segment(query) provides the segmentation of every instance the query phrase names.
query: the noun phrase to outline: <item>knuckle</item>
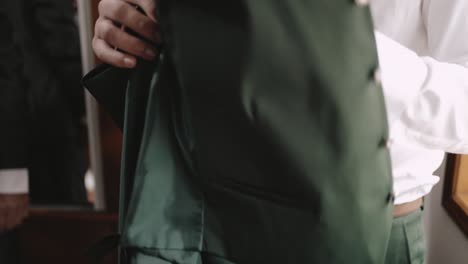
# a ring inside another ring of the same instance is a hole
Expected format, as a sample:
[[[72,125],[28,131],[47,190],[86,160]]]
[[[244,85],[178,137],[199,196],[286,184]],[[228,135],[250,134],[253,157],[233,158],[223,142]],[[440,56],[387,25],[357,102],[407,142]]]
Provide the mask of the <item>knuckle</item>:
[[[97,57],[102,60],[103,58],[103,53],[102,48],[98,45],[98,41],[97,39],[93,41],[93,49],[96,56]]]
[[[94,52],[97,57],[101,56],[100,55],[100,50],[97,44],[97,39],[95,36],[92,41],[92,47]]]
[[[108,34],[110,30],[114,27],[111,21],[107,19],[101,18],[103,19],[98,19],[95,26],[96,34],[101,37],[103,37],[107,34]]]
[[[101,16],[103,12],[105,12],[103,11],[107,9],[108,5],[108,0],[101,0],[100,2],[99,0],[98,7],[98,11]]]
[[[101,51],[97,51],[96,54],[96,56],[98,59],[103,61],[105,59],[102,52]]]
[[[98,18],[96,21],[95,26],[94,24],[94,29],[95,37],[97,34],[98,36],[100,32],[100,28],[102,27],[102,22],[103,22],[102,18]]]
[[[116,29],[112,24],[113,23],[103,23],[102,26],[101,31],[102,29],[101,38],[108,42],[113,41],[115,38],[116,32],[117,34]]]
[[[116,17],[120,20],[124,20],[127,15],[129,10],[128,9],[128,4],[124,3],[121,1],[116,1],[115,8],[114,12]]]

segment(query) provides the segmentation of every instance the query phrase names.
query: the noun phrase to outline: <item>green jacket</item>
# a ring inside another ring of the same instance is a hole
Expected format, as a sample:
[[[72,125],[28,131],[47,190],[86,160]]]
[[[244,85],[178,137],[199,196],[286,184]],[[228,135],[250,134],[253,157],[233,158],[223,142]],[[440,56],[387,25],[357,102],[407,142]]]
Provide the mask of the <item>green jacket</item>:
[[[143,263],[216,264],[383,263],[392,217],[392,187],[389,154],[385,144],[387,133],[386,117],[381,87],[373,80],[373,73],[378,65],[370,14],[367,8],[356,6],[349,0],[282,1],[266,0],[208,1],[173,1],[159,2],[159,13],[164,42],[159,61],[149,63],[141,62],[136,70],[130,71],[102,67],[86,77],[85,84],[96,94],[123,125],[125,142],[123,160],[121,200],[121,249],[124,263]],[[125,95],[125,111],[121,106]]]

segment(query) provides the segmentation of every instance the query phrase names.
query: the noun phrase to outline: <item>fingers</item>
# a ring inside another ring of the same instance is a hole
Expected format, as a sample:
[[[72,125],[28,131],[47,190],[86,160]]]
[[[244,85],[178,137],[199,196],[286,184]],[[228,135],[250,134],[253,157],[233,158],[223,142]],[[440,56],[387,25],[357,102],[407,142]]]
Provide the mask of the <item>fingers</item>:
[[[110,46],[103,40],[96,37],[93,40],[93,48],[97,57],[102,61],[113,66],[123,68],[132,68],[136,66],[136,58],[133,56],[127,55],[121,52],[114,49]]]
[[[155,15],[156,9],[156,5],[154,0],[125,0],[128,2],[138,6],[143,10],[146,15],[150,17],[153,21],[156,21]]]
[[[108,19],[118,24],[123,25],[148,40],[155,43],[159,43],[158,34],[158,27],[155,21],[149,17],[143,14],[136,10],[133,6],[128,3],[129,2],[137,4],[145,4],[146,8],[154,8],[154,2],[152,7],[148,7],[149,3],[145,3],[149,1],[138,0],[134,0],[126,2],[121,0],[104,0],[99,3],[99,13],[101,17]],[[154,14],[154,10],[150,12]]]
[[[150,42],[158,43],[160,40],[158,34],[157,25],[154,19],[154,13],[155,5],[153,0],[102,0],[99,5],[99,10],[100,16],[97,21],[95,27],[95,35],[93,41],[93,48],[98,58],[102,61],[117,67],[128,68],[133,68],[136,64],[136,56],[147,60],[151,60],[155,58],[157,54],[156,46]],[[139,12],[131,4],[139,5],[145,13],[153,15],[151,18]],[[137,35],[135,36],[123,30],[117,24],[129,29]]]
[[[108,46],[112,47],[117,48],[125,52],[135,56],[150,60],[154,59],[156,55],[156,50],[154,46],[134,36],[133,36],[117,27],[109,20],[100,17],[96,23],[95,32],[95,37],[104,41]]]

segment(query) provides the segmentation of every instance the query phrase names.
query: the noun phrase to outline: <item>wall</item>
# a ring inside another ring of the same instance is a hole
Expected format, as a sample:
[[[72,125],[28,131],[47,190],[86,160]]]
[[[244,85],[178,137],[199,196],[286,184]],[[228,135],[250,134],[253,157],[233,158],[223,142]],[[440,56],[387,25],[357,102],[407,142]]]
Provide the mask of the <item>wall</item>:
[[[458,227],[446,212],[442,205],[443,176],[440,183],[436,186],[431,194],[427,198],[425,206],[425,216],[427,249],[427,264],[468,264],[468,237],[464,235]],[[442,176],[444,175],[445,167],[445,161],[444,163],[436,174]]]

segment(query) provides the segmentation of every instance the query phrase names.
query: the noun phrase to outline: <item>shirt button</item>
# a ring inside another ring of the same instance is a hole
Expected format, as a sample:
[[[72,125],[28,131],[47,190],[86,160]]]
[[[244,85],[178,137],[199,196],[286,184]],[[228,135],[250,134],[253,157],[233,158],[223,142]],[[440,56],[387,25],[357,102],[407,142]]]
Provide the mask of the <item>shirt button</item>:
[[[354,0],[356,5],[359,6],[368,6],[370,2],[370,0]]]
[[[393,139],[384,137],[383,136],[379,142],[378,146],[382,148],[386,148],[388,149],[392,147],[394,143]]]
[[[394,139],[390,138],[386,140],[386,147],[389,148],[393,145],[393,140]]]
[[[381,84],[382,80],[381,76],[381,72],[380,68],[376,68],[374,71],[373,76],[374,81],[379,84]]]

